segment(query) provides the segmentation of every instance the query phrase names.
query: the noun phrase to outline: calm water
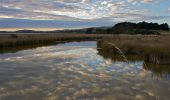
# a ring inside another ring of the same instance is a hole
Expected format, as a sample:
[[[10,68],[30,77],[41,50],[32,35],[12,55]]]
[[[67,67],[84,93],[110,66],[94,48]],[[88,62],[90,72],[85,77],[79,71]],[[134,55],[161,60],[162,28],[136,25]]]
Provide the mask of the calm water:
[[[15,53],[10,53],[0,54],[0,100],[128,100],[169,100],[170,96],[170,74],[168,71],[160,69],[161,71],[161,76],[158,70],[152,70],[152,68],[143,68],[144,63],[142,60],[136,61],[125,62],[117,61],[112,61],[111,59],[103,57],[96,48],[96,42],[69,42],[71,43],[60,44],[51,46],[41,47],[33,49],[19,51]]]

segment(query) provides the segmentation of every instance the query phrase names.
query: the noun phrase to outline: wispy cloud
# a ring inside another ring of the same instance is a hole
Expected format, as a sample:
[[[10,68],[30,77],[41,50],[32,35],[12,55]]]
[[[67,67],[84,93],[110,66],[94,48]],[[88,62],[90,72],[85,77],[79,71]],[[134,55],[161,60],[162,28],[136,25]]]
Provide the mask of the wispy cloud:
[[[146,20],[158,18],[159,19],[163,19],[168,17],[168,14],[164,13],[164,14],[155,13],[152,8],[147,8],[144,6],[150,4],[153,8],[156,4],[153,3],[165,1],[166,3],[170,3],[170,1],[168,0],[116,0],[37,0],[30,2],[30,0],[3,0],[1,1],[0,10],[0,18],[15,18],[20,19],[41,20],[54,20],[75,21],[96,21],[96,20],[100,21],[104,19],[110,21],[119,22],[117,21],[140,20]],[[167,9],[169,9],[168,6]]]

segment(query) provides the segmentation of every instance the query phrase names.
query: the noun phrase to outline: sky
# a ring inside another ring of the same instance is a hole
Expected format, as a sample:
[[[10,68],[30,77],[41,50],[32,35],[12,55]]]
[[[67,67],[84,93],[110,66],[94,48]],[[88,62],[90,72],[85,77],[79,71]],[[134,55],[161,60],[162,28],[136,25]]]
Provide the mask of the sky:
[[[113,26],[115,23],[127,21],[132,22],[138,22],[142,21],[162,23],[168,23],[170,26],[170,0],[0,0],[0,28],[1,30],[6,29],[30,28],[45,29],[62,29],[79,28],[92,27],[109,26]]]

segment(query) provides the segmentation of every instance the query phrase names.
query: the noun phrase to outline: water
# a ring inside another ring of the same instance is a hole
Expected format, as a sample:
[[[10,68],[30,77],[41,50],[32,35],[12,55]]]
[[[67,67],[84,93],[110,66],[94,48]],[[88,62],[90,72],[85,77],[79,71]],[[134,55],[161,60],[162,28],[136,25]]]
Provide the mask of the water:
[[[0,54],[0,100],[128,100],[169,100],[170,96],[170,80],[169,73],[164,69],[157,72],[152,68],[147,68],[143,67],[145,61],[139,60],[127,62],[118,61],[114,61],[101,55],[98,50],[95,41],[88,41],[86,42],[72,42],[68,43],[42,47],[26,50],[22,50],[15,53],[10,53]],[[161,75],[158,75],[159,73],[161,71]]]

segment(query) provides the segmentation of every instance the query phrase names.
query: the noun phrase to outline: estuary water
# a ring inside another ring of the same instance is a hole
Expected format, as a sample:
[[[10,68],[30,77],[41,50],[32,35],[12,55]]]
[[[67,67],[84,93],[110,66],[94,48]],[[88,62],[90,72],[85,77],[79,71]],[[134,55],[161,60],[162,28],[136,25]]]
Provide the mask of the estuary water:
[[[0,54],[0,100],[169,100],[170,96],[170,72],[167,68],[161,67],[156,69],[147,67],[148,68],[144,67],[144,61],[140,60],[124,62],[122,61],[114,61],[99,54],[99,49],[96,44],[96,41],[86,41],[82,42],[73,42],[58,44],[51,46],[38,47],[33,49],[23,50],[13,53],[6,53]]]

